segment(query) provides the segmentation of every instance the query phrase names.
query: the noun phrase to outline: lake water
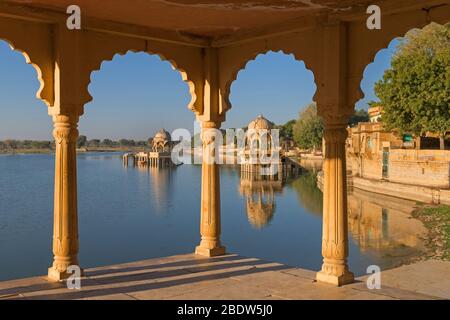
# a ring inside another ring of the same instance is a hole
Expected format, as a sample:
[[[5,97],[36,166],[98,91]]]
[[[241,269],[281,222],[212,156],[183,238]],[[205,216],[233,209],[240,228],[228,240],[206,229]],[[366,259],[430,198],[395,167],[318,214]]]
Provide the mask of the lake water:
[[[199,241],[200,195],[201,166],[183,165],[173,169],[155,169],[123,167],[120,153],[88,153],[78,155],[78,197],[80,249],[79,260],[84,268],[192,252]],[[303,175],[280,184],[260,184],[241,181],[239,166],[221,166],[222,241],[228,252],[275,261],[312,270],[319,270],[322,262],[321,251],[322,193],[316,188],[314,175]],[[54,155],[0,155],[0,280],[46,274],[52,260],[51,242],[52,238]],[[382,269],[396,266],[421,252],[423,248],[420,236],[425,232],[423,226],[408,215],[414,204],[396,199],[388,199],[362,192],[353,192],[349,197],[349,228],[350,248],[349,261],[350,269],[357,275],[363,275],[369,265],[378,264]]]

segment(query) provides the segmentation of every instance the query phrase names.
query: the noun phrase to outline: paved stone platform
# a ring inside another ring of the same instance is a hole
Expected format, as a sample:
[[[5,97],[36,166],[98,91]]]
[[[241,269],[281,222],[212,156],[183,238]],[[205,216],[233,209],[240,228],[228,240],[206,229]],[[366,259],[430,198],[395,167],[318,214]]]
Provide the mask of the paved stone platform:
[[[382,273],[382,287],[379,291],[366,289],[365,277],[360,278],[354,283],[340,288],[315,282],[315,272],[254,258],[249,258],[231,254],[222,257],[204,258],[190,254],[186,254],[89,269],[85,270],[85,276],[82,280],[80,290],[69,290],[64,283],[49,283],[44,276],[0,282],[0,299],[211,299],[389,299],[450,299],[450,262],[428,261],[393,269]]]

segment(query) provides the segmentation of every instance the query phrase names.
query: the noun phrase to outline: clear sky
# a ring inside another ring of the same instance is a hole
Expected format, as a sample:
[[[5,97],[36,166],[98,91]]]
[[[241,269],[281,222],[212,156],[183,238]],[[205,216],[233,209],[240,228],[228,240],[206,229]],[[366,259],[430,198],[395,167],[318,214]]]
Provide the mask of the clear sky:
[[[94,100],[85,106],[85,114],[80,118],[79,131],[90,139],[96,138],[100,139],[107,138],[117,139],[124,138],[146,140],[162,127],[170,131],[177,128],[185,128],[193,132],[194,122],[194,114],[186,108],[190,99],[187,84],[182,81],[181,76],[168,62],[162,61],[156,56],[143,53],[129,53],[124,56],[115,55],[114,60],[102,63],[101,70],[92,74],[89,90]],[[248,63],[245,69],[241,70],[236,81],[232,84],[230,99],[233,107],[228,113],[223,127],[240,127],[245,126],[260,113],[279,125],[297,117],[300,110],[311,102],[316,89],[313,73],[305,68],[304,63],[282,53],[269,52]],[[2,111],[0,121],[0,140],[9,139],[51,139],[52,124],[44,103],[34,97],[39,86],[34,68],[26,63],[22,54],[11,50],[6,42],[0,40],[0,107]],[[361,85],[366,97],[357,104],[357,108],[366,107],[368,101],[375,99],[373,85],[390,65],[390,60],[398,41],[393,41],[388,49],[379,52],[374,63],[367,67]]]

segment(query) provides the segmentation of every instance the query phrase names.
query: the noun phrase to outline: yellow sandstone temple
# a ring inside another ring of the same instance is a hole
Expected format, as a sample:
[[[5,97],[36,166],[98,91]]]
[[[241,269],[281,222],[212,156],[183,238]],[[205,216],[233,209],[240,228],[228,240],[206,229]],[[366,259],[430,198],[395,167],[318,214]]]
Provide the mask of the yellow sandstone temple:
[[[174,143],[171,139],[170,133],[165,130],[166,129],[162,129],[156,133],[152,140],[152,147],[150,152],[146,152],[142,151],[137,153],[127,153],[123,155],[123,159],[124,165],[128,165],[129,158],[133,158],[133,164],[135,165],[155,167],[163,168],[170,167],[175,165],[171,158],[171,153]]]

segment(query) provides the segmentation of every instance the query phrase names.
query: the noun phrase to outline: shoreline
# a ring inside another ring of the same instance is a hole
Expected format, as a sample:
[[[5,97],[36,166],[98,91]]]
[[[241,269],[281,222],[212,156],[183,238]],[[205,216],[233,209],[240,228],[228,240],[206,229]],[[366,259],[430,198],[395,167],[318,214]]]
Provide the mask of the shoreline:
[[[33,154],[54,154],[56,150],[50,149],[18,149],[13,152],[11,151],[0,151],[0,155],[14,155]],[[76,152],[81,154],[83,153],[104,152],[134,152],[138,150],[130,149],[126,149],[118,148],[116,149],[95,149],[83,150],[77,149]]]

